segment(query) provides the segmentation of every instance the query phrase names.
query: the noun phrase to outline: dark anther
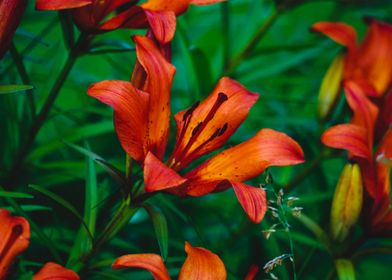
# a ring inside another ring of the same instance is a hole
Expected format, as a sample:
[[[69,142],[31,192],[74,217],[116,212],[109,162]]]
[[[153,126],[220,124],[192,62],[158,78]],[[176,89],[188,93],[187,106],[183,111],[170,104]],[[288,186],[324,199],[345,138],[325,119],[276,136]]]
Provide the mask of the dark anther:
[[[218,103],[222,103],[228,100],[228,96],[224,93],[223,92],[219,92],[217,100]]]
[[[218,128],[211,136],[207,141],[208,142],[212,140],[220,135],[222,134],[220,134],[221,132],[221,128]]]
[[[219,133],[218,137],[219,136],[223,135],[225,131],[226,131],[228,127],[228,123],[225,123],[221,129],[220,129]]]
[[[192,130],[192,137],[195,135],[202,126],[203,124],[203,122],[199,122],[196,127]]]
[[[196,102],[187,110],[183,116],[183,121],[185,121],[188,117],[192,116],[191,115],[198,106],[199,106],[200,102],[201,101],[198,101]]]

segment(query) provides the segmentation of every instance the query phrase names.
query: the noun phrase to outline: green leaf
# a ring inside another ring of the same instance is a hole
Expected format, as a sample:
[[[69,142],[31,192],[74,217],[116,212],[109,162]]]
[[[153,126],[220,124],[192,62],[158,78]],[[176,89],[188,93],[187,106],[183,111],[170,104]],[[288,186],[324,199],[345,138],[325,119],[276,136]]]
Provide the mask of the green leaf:
[[[88,233],[89,239],[90,237],[93,241],[93,237],[89,229],[88,225],[84,222],[83,218],[73,206],[67,201],[58,195],[42,187],[35,185],[30,184],[29,187],[37,191],[50,198],[68,210],[77,217],[85,228]]]
[[[209,62],[207,57],[200,48],[193,46],[192,45],[189,49],[193,66],[197,79],[197,84],[199,85],[200,89],[201,96],[206,96],[210,92],[213,87],[213,76],[209,65],[212,65]]]
[[[32,230],[46,247],[48,248],[51,253],[53,257],[57,262],[61,262],[62,261],[59,253],[54,243],[42,230],[29,216],[25,211],[22,206],[19,205],[13,198],[7,197],[6,196],[5,201],[10,205],[11,205],[15,212],[22,216],[27,218],[31,227]],[[4,190],[3,189],[0,185],[0,190]]]
[[[94,160],[90,157],[86,155],[86,176],[85,193],[84,216],[84,220],[92,236],[94,237],[96,224],[97,212],[98,196],[96,172]],[[89,251],[92,247],[93,243],[88,238],[88,232],[82,227],[79,231],[76,240],[72,249],[70,253],[69,262],[69,266],[73,261],[77,261],[81,256]],[[86,151],[91,150],[87,142],[85,143]]]
[[[160,249],[161,255],[164,260],[166,260],[168,253],[168,231],[167,222],[165,217],[161,211],[156,207],[154,207],[151,205],[145,204],[144,207],[147,211],[152,221],[155,233],[158,243]]]
[[[42,143],[42,145],[30,153],[27,158],[27,161],[30,161],[38,159],[58,149],[63,146],[64,146],[65,142],[72,142],[107,133],[113,131],[113,124],[112,120],[107,122],[102,122],[95,124],[90,124],[76,128],[69,134],[63,136],[63,137],[51,140],[45,143]]]
[[[335,259],[335,264],[339,280],[356,280],[354,267],[350,259],[338,259],[336,261]]]
[[[0,197],[18,198],[22,198],[29,199],[33,198],[35,197],[30,194],[29,194],[17,192],[1,191],[0,189]]]
[[[0,85],[0,94],[4,94],[15,93],[28,90],[35,88],[34,87],[30,85],[17,85],[12,84],[8,85]]]
[[[70,143],[66,143],[66,146],[67,145],[75,150],[88,157],[95,161],[100,165],[117,181],[120,186],[128,186],[127,181],[124,175],[116,168],[100,156],[84,148],[74,144]]]

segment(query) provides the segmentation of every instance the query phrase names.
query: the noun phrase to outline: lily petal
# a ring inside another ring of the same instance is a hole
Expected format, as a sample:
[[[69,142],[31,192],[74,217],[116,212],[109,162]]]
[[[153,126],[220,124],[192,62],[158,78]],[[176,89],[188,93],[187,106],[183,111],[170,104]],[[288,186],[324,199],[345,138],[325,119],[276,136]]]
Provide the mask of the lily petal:
[[[352,121],[352,123],[360,126],[366,129],[368,137],[369,150],[373,145],[373,140],[374,128],[376,120],[378,116],[378,110],[377,106],[372,103],[366,96],[364,91],[361,86],[354,81],[346,81],[344,84],[346,98],[348,103],[354,114]]]
[[[377,156],[378,158],[381,154],[382,156],[382,158],[388,162],[383,162],[383,160],[381,160],[379,161],[390,166],[392,162],[392,128],[390,128],[386,133],[383,138],[377,152]]]
[[[374,20],[371,20],[369,28],[364,40],[359,49],[360,57],[357,62],[360,69],[363,69],[363,75],[376,89],[379,96],[385,92],[392,82],[392,64],[389,62],[392,61],[392,25],[382,22]]]
[[[244,210],[252,222],[257,224],[261,222],[265,215],[267,209],[266,194],[264,190],[260,188],[256,188],[242,183],[234,182],[230,182],[241,205]]]
[[[93,0],[66,0],[68,1],[60,0],[36,0],[36,9],[39,10],[57,10],[68,9],[84,7],[85,6],[90,5],[95,1]]]
[[[178,0],[174,1],[170,0],[148,0],[148,1],[140,5],[143,8],[147,10],[156,11],[171,11],[175,13],[177,15],[181,14],[187,10],[190,4],[190,0]]]
[[[222,2],[227,1],[225,0],[190,0],[191,4],[198,5],[206,5]]]
[[[318,22],[311,27],[311,31],[319,32],[325,35],[336,42],[352,50],[356,49],[356,32],[354,28],[344,23],[332,22]]]
[[[146,157],[144,164],[144,179],[145,189],[147,192],[151,192],[177,187],[185,183],[187,180],[179,175],[172,169],[163,164],[163,163],[150,152],[149,152]]]
[[[161,53],[154,42],[149,38],[141,36],[133,36],[136,46],[137,58],[147,74],[144,90],[150,94],[148,110],[148,137],[145,150],[150,151],[160,159],[162,159],[166,146],[169,128],[170,112],[170,94],[171,86],[175,70],[174,66],[168,62]]]
[[[173,38],[175,33],[176,27],[176,14],[172,11],[152,11],[145,9],[145,14],[149,23],[151,29],[156,39],[162,44],[166,44],[170,42]]]
[[[27,5],[29,1],[25,0],[2,0],[0,3],[0,19],[1,17],[0,24],[0,60],[8,49],[11,44],[13,36],[21,20]]]
[[[368,159],[371,157],[371,151],[369,150],[368,139],[366,129],[357,125],[351,124],[342,124],[340,125],[336,125],[327,129],[321,137],[321,141],[327,146],[340,149],[344,149],[350,152],[354,156],[356,156]]]
[[[96,98],[102,102],[111,106],[114,110],[114,120],[116,133],[123,148],[131,157],[140,162],[142,162],[144,158],[145,152],[143,149],[147,126],[146,122],[148,111],[148,94],[135,88],[130,82],[111,80],[113,81],[104,81],[96,83],[90,86],[87,91],[90,96]]]
[[[189,184],[187,194],[195,196],[203,195],[213,191],[222,180],[226,180],[238,182],[242,182],[252,178],[262,173],[268,166],[282,166],[298,164],[304,161],[303,151],[297,142],[285,134],[271,129],[263,129],[252,138],[240,144],[221,152],[208,160],[193,170],[183,176],[189,179]],[[226,185],[220,186],[219,191],[229,188]]]
[[[257,100],[259,96],[249,91],[243,86],[235,81],[225,77],[220,80],[211,95],[196,107],[179,112],[175,116],[177,128],[176,146],[171,159],[173,166],[176,170],[182,169],[195,159],[216,149],[222,146],[227,140],[237,129],[246,118],[251,108]]]
[[[226,270],[224,265],[219,256],[204,248],[198,247],[193,247],[187,242],[185,242],[185,250],[188,256],[181,269],[178,280],[201,280],[199,279],[208,280],[225,280],[227,276]]]
[[[132,28],[136,29],[139,28],[145,28],[148,24],[144,11],[141,7],[137,6],[133,6],[116,15],[99,25],[98,29],[105,31],[108,31],[120,28]]]
[[[151,272],[155,280],[170,280],[170,277],[166,267],[165,266],[163,260],[160,255],[152,254],[131,254],[125,255],[120,257],[116,259],[112,265],[112,269],[134,268],[138,268],[145,269]]]
[[[15,258],[27,248],[29,244],[30,234],[30,229],[28,221],[25,218],[17,216],[12,216],[10,212],[4,209],[0,209],[0,222],[1,220],[0,229],[0,279],[5,279],[9,267],[12,263]]]
[[[60,265],[52,262],[47,262],[41,269],[38,273],[33,276],[33,280],[54,280],[58,279],[69,280],[78,280],[81,278],[75,272]]]

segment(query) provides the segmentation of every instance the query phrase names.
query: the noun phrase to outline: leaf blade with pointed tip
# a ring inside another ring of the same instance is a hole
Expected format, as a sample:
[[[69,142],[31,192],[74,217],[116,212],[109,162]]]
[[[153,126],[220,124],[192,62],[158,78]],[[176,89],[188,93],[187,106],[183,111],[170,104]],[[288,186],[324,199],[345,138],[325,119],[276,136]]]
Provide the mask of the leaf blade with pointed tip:
[[[153,224],[154,229],[160,250],[162,258],[166,260],[168,253],[168,228],[166,219],[162,212],[156,207],[154,207],[148,204],[145,204],[144,207],[149,215]]]
[[[33,86],[29,85],[17,85],[12,84],[8,85],[0,85],[0,94],[18,93],[19,92],[29,90],[34,88]]]

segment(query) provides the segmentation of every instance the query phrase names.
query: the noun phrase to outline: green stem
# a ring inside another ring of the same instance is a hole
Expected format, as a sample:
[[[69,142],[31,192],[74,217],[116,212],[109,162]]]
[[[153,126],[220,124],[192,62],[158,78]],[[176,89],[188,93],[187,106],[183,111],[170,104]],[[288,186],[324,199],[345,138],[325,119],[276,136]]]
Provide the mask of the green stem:
[[[18,176],[23,165],[24,161],[32,146],[38,133],[45,121],[62,87],[76,60],[81,54],[81,50],[85,49],[88,42],[89,38],[86,34],[81,34],[76,44],[72,48],[64,65],[53,86],[50,91],[48,96],[41,110],[34,120],[29,132],[27,133],[28,137],[24,144],[20,150],[12,167],[9,172],[9,175],[6,181],[5,187],[9,187],[15,184],[15,181]]]
[[[293,275],[293,280],[297,280],[296,267],[295,263],[294,250],[293,242],[291,234],[290,225],[288,221],[287,214],[288,214],[286,209],[284,208],[282,203],[279,203],[280,213],[281,211],[282,215],[279,215],[279,219],[282,225],[284,226],[285,230],[287,233],[289,241],[290,252],[291,256],[290,260],[292,265]]]
[[[115,236],[129,221],[139,208],[131,206],[131,201],[130,196],[128,199],[124,200],[113,217],[109,223],[98,238],[94,244],[91,250],[81,258],[71,267],[74,271],[79,272],[84,270],[89,261],[103,245]]]
[[[129,184],[130,185],[131,185],[132,175],[132,159],[127,153],[126,156],[126,162],[125,166],[126,170],[125,169],[126,173],[126,178]]]
[[[21,79],[23,83],[27,85],[31,85],[31,81],[28,75],[24,64],[21,56],[16,47],[14,43],[12,43],[10,48],[10,52],[13,60],[18,71]],[[35,118],[36,110],[34,98],[32,90],[27,90],[27,95],[30,108],[31,116],[32,121]]]
[[[281,11],[282,10],[276,9],[275,9],[266,20],[260,27],[242,51],[229,62],[224,72],[224,76],[232,74],[235,69],[242,61],[243,60],[250,55],[257,45],[258,43],[263,37],[278,17]]]

